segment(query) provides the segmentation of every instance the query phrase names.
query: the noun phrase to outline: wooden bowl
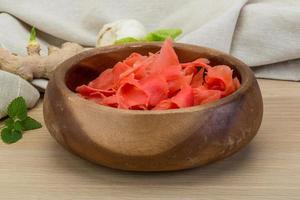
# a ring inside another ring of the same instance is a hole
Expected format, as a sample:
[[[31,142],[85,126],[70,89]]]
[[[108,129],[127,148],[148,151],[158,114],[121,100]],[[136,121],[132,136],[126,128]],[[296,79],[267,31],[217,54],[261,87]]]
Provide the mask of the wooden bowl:
[[[234,93],[222,99],[212,103],[188,108],[156,111],[123,110],[100,105],[79,96],[73,91],[77,86],[87,83],[98,76],[100,72],[122,60],[133,52],[138,52],[145,55],[149,52],[156,52],[161,48],[161,43],[137,43],[89,50],[74,56],[61,64],[54,73],[48,85],[44,99],[44,117],[47,128],[54,138],[67,149],[83,158],[98,164],[117,169],[136,171],[165,171],[178,170],[196,167],[224,158],[236,152],[248,143],[256,134],[262,121],[263,107],[260,89],[252,72],[246,64],[231,56],[212,49],[191,45],[175,43],[174,47],[181,62],[188,62],[200,57],[204,57],[210,59],[213,65],[218,64],[226,64],[234,69],[234,73],[241,81],[241,87]]]

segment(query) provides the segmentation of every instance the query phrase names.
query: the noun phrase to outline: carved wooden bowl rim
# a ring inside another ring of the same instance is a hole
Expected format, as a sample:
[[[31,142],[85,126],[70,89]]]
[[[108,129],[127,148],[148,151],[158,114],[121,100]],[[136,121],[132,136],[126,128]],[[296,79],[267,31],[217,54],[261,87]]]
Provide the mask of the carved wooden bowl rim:
[[[187,50],[195,52],[208,52],[216,57],[221,57],[230,62],[231,62],[237,72],[240,76],[241,80],[241,85],[239,89],[233,93],[223,98],[213,102],[201,105],[177,109],[161,110],[132,110],[120,109],[102,105],[96,103],[85,99],[74,92],[67,86],[65,81],[66,75],[74,66],[84,59],[87,59],[98,54],[107,54],[121,50],[125,49],[155,47],[161,47],[162,42],[144,42],[140,43],[131,43],[123,45],[115,45],[87,50],[76,55],[61,63],[55,71],[52,78],[55,79],[60,86],[65,95],[72,98],[72,100],[77,101],[85,101],[85,105],[93,109],[101,111],[105,110],[122,114],[145,115],[160,115],[174,113],[185,113],[198,111],[212,108],[221,106],[231,102],[238,97],[246,92],[251,86],[254,78],[253,73],[249,67],[244,63],[238,59],[230,55],[214,49],[201,46],[194,45],[182,43],[174,43],[173,45],[175,49]]]

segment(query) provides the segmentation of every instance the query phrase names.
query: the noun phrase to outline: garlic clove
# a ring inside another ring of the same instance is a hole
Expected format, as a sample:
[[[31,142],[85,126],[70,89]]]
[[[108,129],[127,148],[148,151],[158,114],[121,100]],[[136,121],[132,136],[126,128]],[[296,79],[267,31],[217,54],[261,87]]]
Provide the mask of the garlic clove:
[[[46,79],[35,79],[31,81],[31,84],[41,92],[45,92],[46,88],[47,88],[48,80]]]
[[[142,23],[136,20],[132,19],[128,19],[124,20],[119,20],[111,23],[105,24],[99,32],[97,38],[96,43],[96,47],[100,47],[109,45],[113,45],[117,40],[127,37],[131,37],[139,39],[139,38],[143,38],[147,35],[146,30]]]

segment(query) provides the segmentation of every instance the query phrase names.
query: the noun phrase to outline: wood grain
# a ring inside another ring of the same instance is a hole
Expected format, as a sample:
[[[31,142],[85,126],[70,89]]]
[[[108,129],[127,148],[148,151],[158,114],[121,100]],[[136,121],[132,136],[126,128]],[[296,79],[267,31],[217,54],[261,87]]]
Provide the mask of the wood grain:
[[[183,62],[197,58],[208,58],[213,66],[223,64],[230,66],[238,77],[242,80],[240,88],[232,94],[213,103],[181,109],[146,111],[141,111],[111,108],[107,106],[102,106],[86,100],[71,91],[78,87],[93,80],[95,75],[107,69],[117,60],[124,60],[129,55],[135,52],[145,55],[149,52],[158,52],[161,47],[162,43],[140,43],[92,49],[81,53],[60,64],[48,84],[43,103],[43,111],[45,123],[49,131],[58,142],[67,149],[83,158],[95,163],[115,169],[120,169],[128,171],[156,171],[173,171],[198,167],[230,156],[249,143],[257,133],[262,121],[263,106],[261,93],[253,73],[247,65],[233,57],[213,49],[186,44],[173,44],[177,55]]]
[[[0,144],[0,199],[8,200],[13,199],[45,200],[52,199],[72,200],[83,199],[87,200],[96,199],[151,199],[155,200],[162,199],[199,199],[230,200],[234,199],[245,200],[269,199],[274,200],[296,200],[300,199],[300,83],[268,80],[259,80],[264,100],[264,118],[260,131],[253,141],[243,150],[237,154],[227,159],[202,168],[170,173],[132,173],[108,169],[94,165],[71,154],[58,145],[49,134],[45,127],[39,130],[26,133],[21,141],[12,145]],[[30,112],[31,116],[42,121],[42,101]]]

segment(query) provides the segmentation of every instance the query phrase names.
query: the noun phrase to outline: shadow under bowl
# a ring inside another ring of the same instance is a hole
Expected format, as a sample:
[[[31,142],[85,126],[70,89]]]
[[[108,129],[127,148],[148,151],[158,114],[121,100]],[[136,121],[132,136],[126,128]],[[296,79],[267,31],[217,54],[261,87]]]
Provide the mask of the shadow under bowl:
[[[180,109],[148,111],[118,109],[100,105],[79,96],[74,91],[77,86],[87,83],[95,78],[104,70],[111,67],[117,62],[123,60],[133,52],[137,52],[146,55],[150,52],[156,53],[163,43],[153,42],[151,43],[136,43],[124,45],[112,46],[85,51],[63,62],[54,73],[48,85],[44,99],[44,120],[49,131],[56,140],[67,149],[83,158],[98,164],[117,169],[136,171],[168,171],[185,169],[200,166],[229,156],[236,152],[251,141],[256,134],[262,121],[263,105],[260,89],[252,72],[246,64],[231,56],[213,49],[192,45],[175,43],[174,48],[181,62],[188,62],[201,57],[209,58],[212,65],[224,64],[230,66],[234,71],[234,75],[238,77],[241,82],[241,86],[235,93],[212,103]]]

